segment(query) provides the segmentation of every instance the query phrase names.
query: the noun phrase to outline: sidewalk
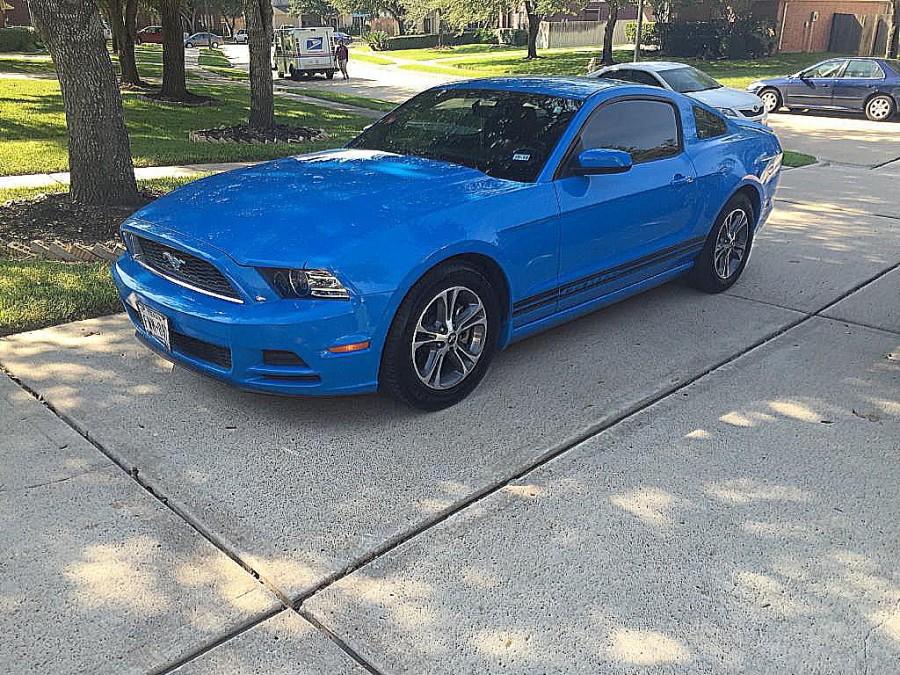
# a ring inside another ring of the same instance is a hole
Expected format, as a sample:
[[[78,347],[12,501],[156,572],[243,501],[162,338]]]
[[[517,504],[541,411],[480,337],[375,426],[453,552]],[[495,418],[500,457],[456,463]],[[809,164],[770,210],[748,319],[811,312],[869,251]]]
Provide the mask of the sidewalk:
[[[233,162],[229,163],[216,163],[135,168],[135,176],[137,180],[157,179],[170,177],[199,176],[204,174],[223,172],[252,165],[258,162]],[[0,176],[0,189],[17,188],[44,187],[59,184],[67,185],[69,181],[69,172],[64,172],[22,175]]]

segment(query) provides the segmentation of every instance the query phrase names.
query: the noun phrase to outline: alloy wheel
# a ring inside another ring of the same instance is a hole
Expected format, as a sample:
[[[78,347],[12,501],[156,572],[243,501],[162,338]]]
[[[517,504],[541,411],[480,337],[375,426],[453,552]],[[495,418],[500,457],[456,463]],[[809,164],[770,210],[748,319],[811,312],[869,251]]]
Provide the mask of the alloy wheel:
[[[481,298],[472,290],[463,286],[453,286],[438,293],[426,306],[419,318],[413,333],[411,352],[414,369],[420,381],[433,390],[445,390],[456,386],[470,375],[480,359],[485,347],[488,327],[487,313]]]
[[[771,90],[763,91],[760,97],[764,106],[765,112],[770,113],[776,111],[779,105],[778,94]]]
[[[746,253],[749,236],[749,218],[743,209],[738,208],[730,212],[723,221],[718,233],[713,255],[713,261],[716,274],[721,280],[727,280],[738,271]]]
[[[892,106],[890,100],[883,96],[879,96],[870,100],[867,106],[867,112],[870,119],[877,121],[882,121],[888,118],[892,112]]]

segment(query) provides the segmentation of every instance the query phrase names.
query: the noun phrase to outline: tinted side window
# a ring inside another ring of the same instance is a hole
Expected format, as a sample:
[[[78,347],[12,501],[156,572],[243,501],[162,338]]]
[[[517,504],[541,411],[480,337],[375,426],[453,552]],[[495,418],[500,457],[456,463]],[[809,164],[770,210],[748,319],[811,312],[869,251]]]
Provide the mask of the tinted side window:
[[[585,149],[607,148],[630,152],[634,163],[640,163],[677,155],[680,151],[679,129],[674,106],[661,101],[645,100],[626,100],[607,105],[597,110],[588,121],[582,131],[579,141],[578,152]]]
[[[660,86],[659,82],[650,74],[642,71],[630,69],[622,69],[610,72],[607,76],[612,78],[640,84],[658,87]]]
[[[695,106],[693,112],[698,139],[709,139],[724,135],[727,131],[727,123],[719,116],[702,108]]]
[[[841,78],[858,78],[871,79],[876,78],[880,79],[883,78],[883,74],[877,62],[869,60],[860,60],[849,62]]]

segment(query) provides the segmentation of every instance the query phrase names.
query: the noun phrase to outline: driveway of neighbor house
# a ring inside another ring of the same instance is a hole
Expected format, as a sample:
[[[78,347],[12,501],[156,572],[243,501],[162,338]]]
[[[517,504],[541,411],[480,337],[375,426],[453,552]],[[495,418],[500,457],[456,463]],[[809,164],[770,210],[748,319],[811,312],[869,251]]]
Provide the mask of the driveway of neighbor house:
[[[419,414],[378,396],[321,400],[278,399],[243,393],[168,364],[141,347],[123,315],[49,328],[0,340],[0,363],[14,379],[0,379],[0,432],[6,453],[0,474],[0,661],[20,670],[208,673],[479,672],[895,672],[900,653],[900,272],[900,161],[877,168],[819,165],[784,172],[776,211],[755,242],[753,258],[742,280],[725,294],[710,297],[675,282],[511,347],[470,399],[438,414]],[[826,151],[845,158],[856,150],[835,131]]]

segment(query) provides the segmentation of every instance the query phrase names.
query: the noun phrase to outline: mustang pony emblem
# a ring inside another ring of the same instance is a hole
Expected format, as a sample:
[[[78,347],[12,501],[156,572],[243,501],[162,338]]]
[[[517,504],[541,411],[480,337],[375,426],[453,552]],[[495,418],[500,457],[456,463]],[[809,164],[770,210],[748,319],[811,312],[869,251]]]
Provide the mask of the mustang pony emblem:
[[[174,255],[167,251],[164,251],[162,255],[167,264],[176,272],[180,271],[183,265],[185,265],[186,261]]]

